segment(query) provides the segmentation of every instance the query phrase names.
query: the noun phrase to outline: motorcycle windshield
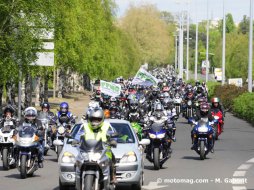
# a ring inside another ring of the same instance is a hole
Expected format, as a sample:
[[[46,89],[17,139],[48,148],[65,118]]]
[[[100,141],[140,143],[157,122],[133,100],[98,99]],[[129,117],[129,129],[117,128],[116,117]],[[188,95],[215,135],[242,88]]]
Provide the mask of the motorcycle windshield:
[[[153,123],[151,127],[151,130],[155,132],[160,132],[163,128],[163,124],[161,123]]]
[[[19,132],[19,137],[28,138],[34,137],[33,136],[36,131],[33,127],[29,126],[23,126],[21,130]]]
[[[82,140],[81,144],[80,149],[84,150],[86,152],[99,152],[103,150],[104,149],[103,144],[101,140],[99,141],[92,139],[90,140]]]

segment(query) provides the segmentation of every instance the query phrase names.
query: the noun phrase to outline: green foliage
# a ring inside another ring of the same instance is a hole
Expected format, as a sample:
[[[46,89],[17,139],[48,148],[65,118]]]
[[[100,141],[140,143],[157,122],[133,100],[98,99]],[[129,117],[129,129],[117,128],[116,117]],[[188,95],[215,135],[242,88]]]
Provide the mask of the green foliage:
[[[234,22],[233,17],[231,13],[228,13],[226,16],[226,33],[230,33],[235,31],[236,27]],[[220,20],[219,25],[219,30],[222,35],[223,29],[223,20]]]
[[[246,120],[254,124],[254,94],[252,93],[243,93],[243,94],[233,100],[233,111],[237,116]]]
[[[165,21],[161,19],[161,13],[152,5],[142,5],[139,7],[133,7],[135,6],[130,7],[126,14],[120,22],[120,27],[132,37],[137,43],[139,49],[141,53],[142,62],[147,62],[153,66],[158,65],[162,65],[169,62],[170,56],[170,51],[174,56],[174,39],[173,34],[170,39],[170,31],[169,29],[170,25],[167,25]],[[168,19],[169,14],[166,18]]]
[[[241,88],[234,85],[226,85],[222,86],[216,86],[214,90],[215,91],[214,96],[218,97],[220,98],[222,102],[225,107],[226,108],[231,110],[233,106],[233,100],[239,96],[240,95],[246,92],[248,90],[245,88]]]
[[[210,81],[206,83],[208,88],[208,98],[210,99],[215,96],[215,92],[217,91],[215,91],[218,85],[219,86],[222,84],[217,82],[212,82]]]

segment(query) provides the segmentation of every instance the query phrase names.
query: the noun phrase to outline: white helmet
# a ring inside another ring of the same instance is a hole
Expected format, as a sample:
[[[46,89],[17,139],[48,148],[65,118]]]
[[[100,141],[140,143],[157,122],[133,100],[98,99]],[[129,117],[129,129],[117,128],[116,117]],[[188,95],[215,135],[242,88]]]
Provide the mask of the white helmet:
[[[36,108],[32,107],[27,107],[29,108],[26,108],[24,112],[24,116],[27,122],[31,123],[35,120],[37,116],[37,112]]]
[[[89,108],[93,108],[100,107],[99,103],[95,101],[90,101],[92,102],[89,102],[88,106]]]

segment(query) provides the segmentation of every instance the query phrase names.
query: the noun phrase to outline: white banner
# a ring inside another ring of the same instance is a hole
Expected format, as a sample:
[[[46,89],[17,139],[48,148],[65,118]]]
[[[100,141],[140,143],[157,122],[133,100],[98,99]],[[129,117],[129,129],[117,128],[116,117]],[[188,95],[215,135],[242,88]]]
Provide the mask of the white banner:
[[[234,85],[240,87],[242,87],[243,83],[243,82],[242,78],[231,78],[229,79],[228,80],[228,84]]]
[[[147,86],[157,85],[158,81],[158,79],[157,79],[152,75],[148,72],[142,68],[139,69],[139,70],[132,81],[132,84],[135,84]]]
[[[115,97],[120,95],[121,91],[121,85],[119,84],[114,83],[105,81],[104,80],[100,80],[100,88],[101,92],[110,96]]]

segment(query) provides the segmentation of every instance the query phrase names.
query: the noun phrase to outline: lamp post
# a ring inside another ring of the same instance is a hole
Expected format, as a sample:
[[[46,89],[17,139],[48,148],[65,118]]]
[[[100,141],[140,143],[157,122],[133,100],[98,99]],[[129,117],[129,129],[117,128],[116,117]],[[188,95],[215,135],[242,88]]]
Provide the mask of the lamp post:
[[[209,16],[208,10],[209,12],[209,0],[207,0],[207,33],[206,48],[206,82],[208,82],[209,67],[208,63],[209,65],[209,20],[208,16],[209,18],[208,14]]]
[[[251,92],[252,92],[252,55],[253,57],[252,53],[253,43],[252,44],[253,36],[253,2],[254,1],[250,0],[250,18],[249,35],[249,55],[248,72],[248,91]]]
[[[195,51],[195,82],[197,79],[197,70],[198,56],[198,21],[196,24],[196,36]]]
[[[186,56],[186,80],[189,80],[189,18],[190,20],[189,15],[189,2],[188,4],[187,19],[187,41]]]
[[[177,71],[178,65],[178,51],[177,48],[178,50],[177,41],[178,41],[177,38],[177,34],[173,35],[175,36],[175,73]]]
[[[226,84],[225,83],[225,45],[226,33],[225,35],[226,25],[225,10],[225,0],[223,0],[223,37],[222,52],[222,85]]]

